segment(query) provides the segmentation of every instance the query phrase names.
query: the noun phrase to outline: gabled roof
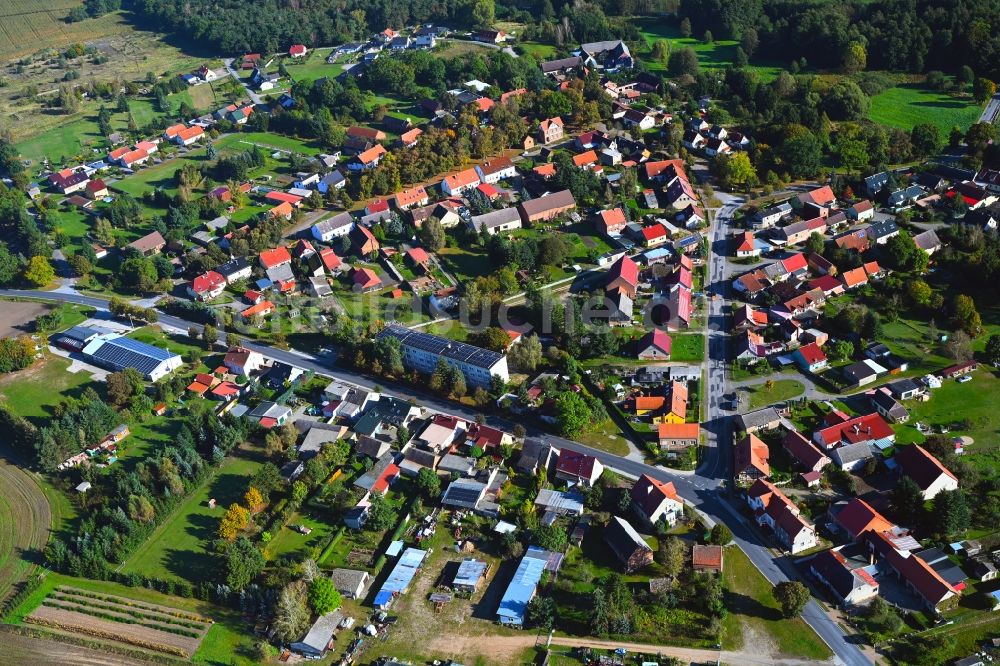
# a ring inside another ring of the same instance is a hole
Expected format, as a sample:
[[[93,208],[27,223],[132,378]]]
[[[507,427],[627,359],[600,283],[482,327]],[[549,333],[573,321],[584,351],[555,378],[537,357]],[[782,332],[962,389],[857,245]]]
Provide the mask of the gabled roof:
[[[541,121],[540,126],[541,132],[546,132],[553,126],[559,127],[563,127],[564,123],[560,117],[555,117]]]
[[[630,492],[631,498],[647,517],[656,513],[664,501],[670,500],[680,502],[673,482],[662,482],[644,474],[634,484]]]
[[[752,466],[766,476],[770,476],[769,455],[768,445],[751,433],[737,443],[735,451],[735,472],[739,473]]]
[[[376,161],[388,151],[380,144],[378,144],[373,147],[358,154],[356,159],[362,164],[368,164]]]
[[[219,287],[224,287],[226,283],[225,278],[220,274],[214,271],[207,271],[207,272],[194,278],[191,286],[193,293],[201,294],[212,290]]]
[[[792,273],[798,271],[805,271],[808,267],[808,261],[803,253],[797,253],[781,260],[781,264],[788,273]]]
[[[890,531],[896,526],[884,517],[869,504],[863,500],[855,497],[848,501],[834,517],[836,523],[842,528],[853,538],[870,531],[878,533]]]
[[[654,329],[643,336],[636,347],[641,351],[650,347],[654,347],[665,354],[670,355],[672,347],[672,338],[667,332],[661,329]]]
[[[560,472],[581,478],[590,479],[593,477],[594,470],[597,459],[593,456],[565,448],[562,448],[560,452],[556,465],[556,470]]]
[[[807,469],[812,470],[816,468],[824,459],[829,460],[819,449],[800,433],[796,431],[788,431],[783,441],[783,445],[789,455]]]
[[[660,440],[669,439],[698,439],[700,436],[700,424],[696,423],[662,423],[658,425],[658,437]]]
[[[927,490],[942,474],[957,481],[957,477],[949,470],[935,457],[918,444],[911,445],[898,447],[895,455],[895,459],[903,474],[911,478],[922,490]]]
[[[608,284],[620,279],[624,281],[634,288],[638,284],[639,268],[635,261],[628,257],[623,255],[619,260],[614,263],[609,271],[608,280]]]
[[[857,286],[865,284],[868,282],[868,274],[862,266],[854,269],[843,272],[841,276],[844,284],[847,288],[851,288]]]
[[[826,356],[820,347],[814,342],[803,346],[798,349],[798,353],[808,365],[813,365],[827,360]]]
[[[263,251],[259,255],[260,261],[263,267],[267,269],[283,264],[291,262],[291,255],[286,247],[280,245],[280,247]]]
[[[469,168],[454,174],[446,176],[444,180],[449,189],[453,190],[467,187],[479,182],[480,178],[478,172],[473,168]]]
[[[894,431],[878,413],[872,413],[829,426],[818,431],[815,435],[821,443],[828,447],[839,443],[850,444],[880,440],[894,436]]]
[[[813,203],[817,205],[823,206],[831,204],[835,202],[836,198],[830,186],[823,186],[821,187],[799,195],[798,199],[803,203]]]
[[[598,157],[594,150],[587,150],[589,151],[573,156],[572,160],[575,166],[580,167],[586,166],[597,163]]]

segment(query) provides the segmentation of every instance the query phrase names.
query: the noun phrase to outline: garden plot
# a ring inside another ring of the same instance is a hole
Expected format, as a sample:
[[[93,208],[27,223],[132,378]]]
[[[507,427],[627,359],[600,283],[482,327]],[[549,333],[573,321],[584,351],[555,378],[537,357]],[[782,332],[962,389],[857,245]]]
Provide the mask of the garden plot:
[[[195,614],[131,599],[81,590],[73,587],[61,586],[51,592],[33,612],[25,618],[27,622],[87,636],[121,642],[147,649],[188,658],[195,653],[213,622]]]

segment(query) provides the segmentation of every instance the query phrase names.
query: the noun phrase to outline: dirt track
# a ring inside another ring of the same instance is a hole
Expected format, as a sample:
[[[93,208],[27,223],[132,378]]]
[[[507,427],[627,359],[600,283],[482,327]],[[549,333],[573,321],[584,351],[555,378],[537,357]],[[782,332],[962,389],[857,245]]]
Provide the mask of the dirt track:
[[[31,475],[0,456],[0,599],[6,596],[12,585],[19,581],[31,567],[21,556],[27,552],[39,556],[46,543],[51,523],[50,507],[44,494]]]

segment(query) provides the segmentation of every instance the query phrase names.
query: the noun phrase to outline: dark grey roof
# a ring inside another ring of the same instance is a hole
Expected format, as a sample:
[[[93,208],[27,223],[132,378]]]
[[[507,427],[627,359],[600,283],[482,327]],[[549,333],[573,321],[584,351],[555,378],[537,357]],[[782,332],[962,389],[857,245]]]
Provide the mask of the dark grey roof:
[[[215,271],[227,278],[232,275],[244,270],[250,266],[249,262],[244,258],[240,257],[231,260],[217,267]]]
[[[86,342],[100,334],[99,330],[93,328],[82,326],[74,326],[61,334],[60,337],[82,343]]]
[[[133,368],[147,377],[163,363],[176,355],[166,350],[126,337],[118,337],[106,341],[92,353],[93,358],[109,366],[120,369]]]
[[[451,340],[440,336],[414,331],[398,325],[388,325],[375,337],[379,338],[394,337],[398,339],[403,346],[409,347],[478,367],[488,369],[504,358],[503,354],[464,343]]]

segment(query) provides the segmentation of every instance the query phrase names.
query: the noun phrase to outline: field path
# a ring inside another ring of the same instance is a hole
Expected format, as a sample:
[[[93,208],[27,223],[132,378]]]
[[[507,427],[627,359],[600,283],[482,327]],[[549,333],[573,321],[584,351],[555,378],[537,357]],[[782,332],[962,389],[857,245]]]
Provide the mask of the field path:
[[[40,486],[30,474],[0,456],[0,599],[4,598],[33,566],[24,557],[26,552],[40,553],[47,541],[52,520],[49,504]]]

